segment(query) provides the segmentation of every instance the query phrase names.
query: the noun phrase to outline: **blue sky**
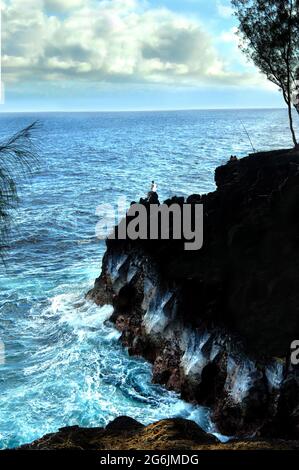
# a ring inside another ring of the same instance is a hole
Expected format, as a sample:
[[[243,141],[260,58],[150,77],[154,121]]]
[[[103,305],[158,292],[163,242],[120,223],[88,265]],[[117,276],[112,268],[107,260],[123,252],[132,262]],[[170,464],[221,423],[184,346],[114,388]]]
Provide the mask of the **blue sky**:
[[[2,19],[2,78],[5,90],[5,102],[1,106],[1,112],[14,111],[121,110],[274,107],[283,106],[280,94],[244,57],[238,47],[236,32],[237,22],[231,13],[230,0],[16,0],[4,0]]]

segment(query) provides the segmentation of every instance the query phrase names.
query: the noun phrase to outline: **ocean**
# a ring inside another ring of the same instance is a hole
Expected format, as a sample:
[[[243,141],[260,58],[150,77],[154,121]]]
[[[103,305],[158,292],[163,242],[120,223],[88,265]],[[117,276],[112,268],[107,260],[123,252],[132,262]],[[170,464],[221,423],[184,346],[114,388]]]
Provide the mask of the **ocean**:
[[[207,431],[216,432],[209,418],[209,411],[205,408],[185,403],[176,394],[151,383],[151,365],[142,359],[130,357],[118,342],[119,334],[106,320],[111,313],[111,306],[97,307],[83,298],[100,272],[105,242],[96,238],[97,207],[103,204],[114,204],[120,196],[127,198],[128,203],[146,195],[153,179],[157,182],[160,200],[176,195],[183,196],[214,191],[214,169],[227,161],[231,154],[241,157],[252,151],[247,131],[256,150],[266,150],[291,146],[286,110],[263,110],[239,110],[103,113],[50,113],[0,114],[0,136],[1,140],[37,119],[40,125],[34,134],[40,150],[39,166],[34,169],[31,179],[19,179],[20,204],[14,215],[10,246],[6,258],[6,266],[0,266],[0,338],[5,348],[5,363],[0,366],[0,448],[11,448],[31,441],[65,426],[103,426],[116,417],[125,414],[147,424],[162,418],[178,416],[193,419]]]

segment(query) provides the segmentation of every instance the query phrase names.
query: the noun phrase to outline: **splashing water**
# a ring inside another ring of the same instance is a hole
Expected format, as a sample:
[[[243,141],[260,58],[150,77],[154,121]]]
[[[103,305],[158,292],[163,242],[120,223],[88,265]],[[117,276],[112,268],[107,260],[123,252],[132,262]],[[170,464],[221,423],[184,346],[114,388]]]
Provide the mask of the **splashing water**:
[[[77,424],[81,426],[103,426],[118,415],[129,415],[146,424],[166,417],[181,416],[195,420],[209,431],[210,427],[207,409],[200,407],[195,407],[180,400],[177,395],[150,383],[151,366],[142,359],[131,358],[118,342],[119,334],[112,325],[106,322],[112,312],[111,306],[98,307],[75,294],[62,294],[54,297],[43,305],[36,303],[25,320],[16,327],[8,320],[12,327],[11,335],[16,334],[15,328],[22,328],[22,339],[15,344],[13,353],[7,357],[7,365],[1,368],[1,385],[0,406],[1,410],[0,429],[1,448],[11,447],[34,440],[44,434],[55,431],[60,427]]]
[[[39,118],[42,126],[37,135],[42,151],[39,170],[34,173],[32,181],[19,181],[21,201],[19,210],[16,215],[11,247],[7,257],[7,271],[2,267],[0,277],[0,448],[13,447],[33,440],[67,425],[102,426],[120,414],[129,415],[146,424],[162,418],[180,416],[194,420],[206,430],[214,431],[209,421],[208,410],[185,403],[175,394],[151,383],[151,366],[142,359],[129,357],[118,341],[118,332],[105,321],[112,310],[108,306],[100,308],[84,300],[84,296],[99,273],[104,246],[95,239],[96,207],[103,203],[114,203],[119,196],[126,196],[129,201],[145,195],[151,180],[158,180],[160,200],[175,195],[182,196],[214,190],[213,176],[215,167],[226,162],[231,154],[246,155],[251,149],[239,121],[244,122],[256,148],[260,150],[291,145],[285,110],[239,110],[235,111],[205,111],[146,113],[135,113],[21,114],[0,115],[0,136],[9,135]],[[152,321],[156,321],[158,306],[152,313]]]

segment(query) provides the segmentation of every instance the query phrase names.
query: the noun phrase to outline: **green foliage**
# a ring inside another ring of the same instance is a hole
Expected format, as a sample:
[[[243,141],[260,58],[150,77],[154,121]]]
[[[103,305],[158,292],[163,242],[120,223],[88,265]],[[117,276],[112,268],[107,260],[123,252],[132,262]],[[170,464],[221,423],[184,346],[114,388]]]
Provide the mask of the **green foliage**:
[[[11,223],[12,210],[16,208],[18,201],[18,195],[16,181],[19,177],[25,178],[31,175],[32,169],[37,163],[37,147],[34,143],[33,136],[33,132],[39,125],[35,122],[0,144],[0,256],[2,261],[9,238],[9,231]]]
[[[296,103],[294,98],[297,92],[297,82],[299,71],[299,0],[232,0],[232,4],[235,9],[236,15],[239,21],[239,34],[241,41],[240,46],[242,50],[267,77],[273,83],[278,86],[288,107],[289,111],[290,126],[294,143],[297,144],[291,113],[292,106],[293,104],[299,113],[299,107]]]

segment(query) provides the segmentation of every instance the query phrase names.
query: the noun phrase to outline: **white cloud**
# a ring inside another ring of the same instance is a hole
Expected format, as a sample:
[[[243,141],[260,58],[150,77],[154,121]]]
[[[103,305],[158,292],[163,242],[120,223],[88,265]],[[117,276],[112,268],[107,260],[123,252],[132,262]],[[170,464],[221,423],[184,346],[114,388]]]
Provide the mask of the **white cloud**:
[[[231,73],[215,48],[211,37],[203,29],[198,21],[172,12],[167,9],[154,9],[137,0],[5,0],[3,11],[3,70],[4,80],[10,81],[33,80],[91,80],[96,82],[173,83],[177,84],[212,83],[234,83],[239,84],[251,82],[254,77],[245,73]]]
[[[73,9],[84,5],[84,0],[44,0],[44,6],[46,11],[50,12],[63,13]]]
[[[234,12],[233,8],[229,5],[223,3],[219,0],[217,2],[217,8],[219,15],[223,18],[231,18]]]
[[[237,27],[232,27],[230,30],[224,31],[221,33],[220,38],[224,43],[230,43],[234,44],[238,46],[239,44],[239,39],[237,35],[237,31],[238,31]]]

